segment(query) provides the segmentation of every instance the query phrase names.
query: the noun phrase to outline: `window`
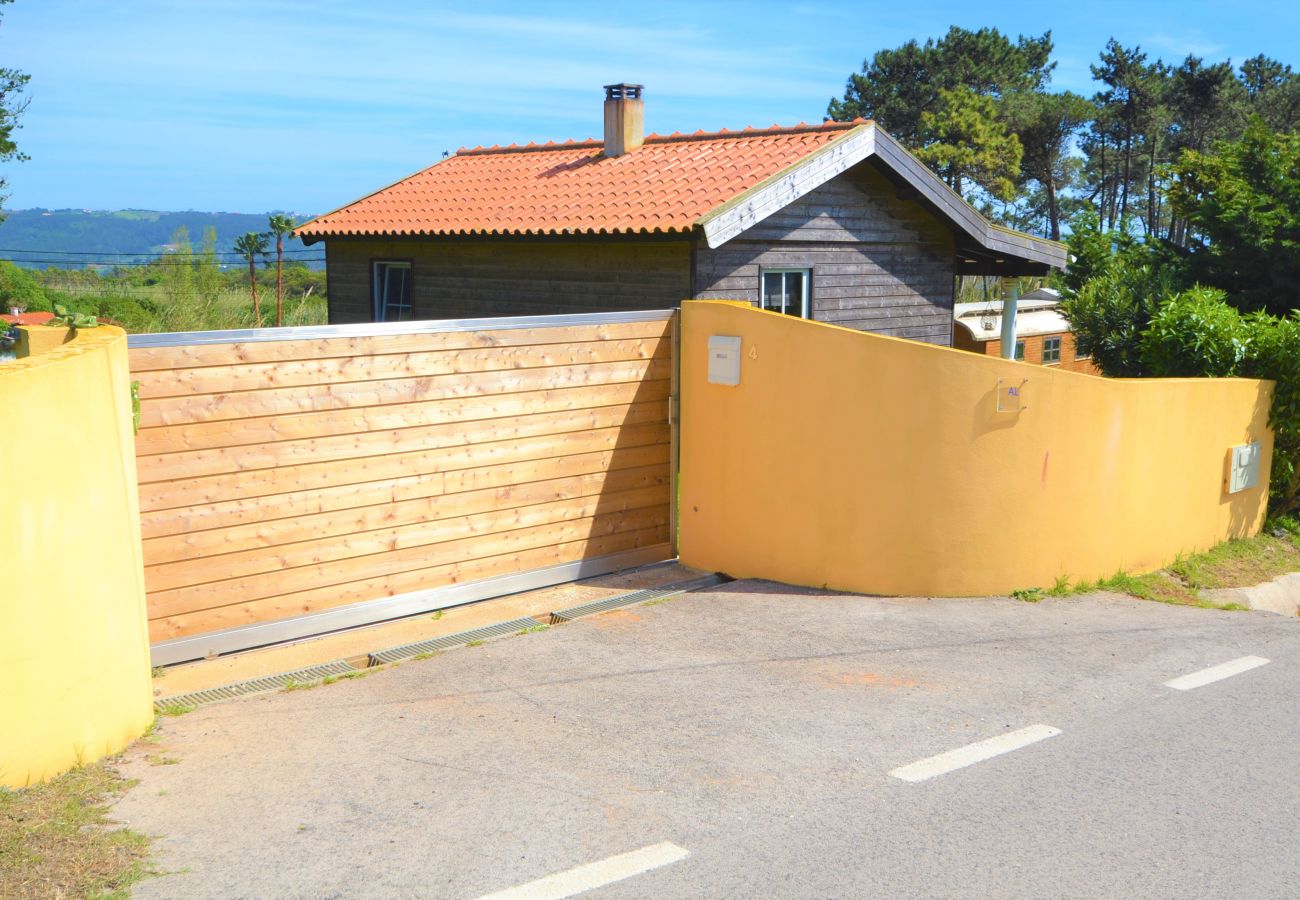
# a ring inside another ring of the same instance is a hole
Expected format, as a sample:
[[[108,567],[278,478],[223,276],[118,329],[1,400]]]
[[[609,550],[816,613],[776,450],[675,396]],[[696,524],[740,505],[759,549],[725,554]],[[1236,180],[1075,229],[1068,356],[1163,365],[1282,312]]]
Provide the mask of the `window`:
[[[1076,338],[1074,350],[1074,358],[1077,360],[1087,359],[1091,357],[1091,353],[1086,353],[1078,346]]]
[[[1061,359],[1061,351],[1062,339],[1059,337],[1046,337],[1043,342],[1042,363],[1047,364],[1059,363]]]
[[[811,269],[769,270],[761,272],[761,308],[804,318],[811,318],[810,291]]]
[[[411,263],[407,261],[375,261],[373,265],[372,281],[373,287],[374,321],[404,321],[412,319]]]
[[[1025,358],[1025,341],[1019,339],[1016,343],[1014,359],[1022,362]]]

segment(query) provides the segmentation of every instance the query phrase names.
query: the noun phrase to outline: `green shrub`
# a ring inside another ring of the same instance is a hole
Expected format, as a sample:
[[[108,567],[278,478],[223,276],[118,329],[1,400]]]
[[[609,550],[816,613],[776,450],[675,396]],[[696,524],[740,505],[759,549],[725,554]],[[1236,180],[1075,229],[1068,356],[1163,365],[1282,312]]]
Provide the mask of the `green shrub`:
[[[1225,301],[1225,295],[1221,290],[1196,286],[1173,297],[1158,307],[1138,342],[1141,362],[1149,374],[1159,377],[1218,377],[1239,375],[1246,359],[1255,327]]]
[[[1104,374],[1113,377],[1136,377],[1149,374],[1140,353],[1140,339],[1162,302],[1177,292],[1176,281],[1170,270],[1150,264],[1135,264],[1122,260],[1117,260],[1083,286],[1074,296],[1062,300],[1061,309],[1073,327],[1079,353],[1090,355]]]

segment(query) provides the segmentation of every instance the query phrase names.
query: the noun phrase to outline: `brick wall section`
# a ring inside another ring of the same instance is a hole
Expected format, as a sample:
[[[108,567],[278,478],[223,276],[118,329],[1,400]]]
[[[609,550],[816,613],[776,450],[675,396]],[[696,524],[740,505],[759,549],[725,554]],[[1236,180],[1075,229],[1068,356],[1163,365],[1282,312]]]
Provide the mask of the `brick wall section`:
[[[946,345],[952,340],[953,276],[953,239],[946,227],[913,202],[899,199],[892,184],[867,164],[830,181],[717,249],[696,248],[694,294],[697,299],[746,299],[758,305],[761,270],[777,268],[812,269],[812,318],[841,326]]]
[[[687,241],[617,241],[549,242],[444,240],[440,241],[362,241],[333,238],[325,242],[329,282],[329,317],[331,324],[372,321],[371,263],[378,260],[409,260],[412,264],[413,318],[426,319],[534,315],[674,308],[689,296],[690,246]]]
[[[1048,364],[1056,368],[1093,375],[1102,375],[1090,358],[1080,358],[1076,357],[1075,339],[1071,332],[1052,335],[1036,335],[1025,338],[1025,362],[1042,366],[1043,341],[1049,337],[1060,337],[1062,341],[1060,358],[1060,362]],[[981,342],[976,341],[971,338],[965,328],[955,328],[954,347],[990,356],[997,357],[1001,355],[1001,340]]]

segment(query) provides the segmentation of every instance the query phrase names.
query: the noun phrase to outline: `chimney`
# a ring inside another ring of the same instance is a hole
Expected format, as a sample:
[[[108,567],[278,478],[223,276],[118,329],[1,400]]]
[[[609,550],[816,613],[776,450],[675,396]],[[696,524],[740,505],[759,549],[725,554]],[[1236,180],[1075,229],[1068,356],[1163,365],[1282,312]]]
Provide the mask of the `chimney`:
[[[631,84],[605,85],[606,97],[604,104],[604,156],[617,157],[635,150],[644,143],[644,109],[641,97],[643,86]]]

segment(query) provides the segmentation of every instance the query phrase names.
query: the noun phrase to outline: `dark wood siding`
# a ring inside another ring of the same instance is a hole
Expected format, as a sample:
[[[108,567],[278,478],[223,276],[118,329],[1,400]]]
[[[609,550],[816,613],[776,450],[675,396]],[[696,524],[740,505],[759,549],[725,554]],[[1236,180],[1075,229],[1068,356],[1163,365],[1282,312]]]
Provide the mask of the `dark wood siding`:
[[[332,239],[326,244],[330,323],[371,321],[371,263],[376,260],[411,260],[414,317],[421,319],[577,313],[677,307],[690,293],[690,243],[646,240],[570,242],[371,241]]]
[[[693,281],[697,299],[742,299],[758,304],[760,270],[767,268],[811,268],[813,318],[838,325],[946,345],[951,342],[954,244],[949,230],[915,203],[898,197],[891,183],[865,164],[829,182],[717,249],[697,247]]]

